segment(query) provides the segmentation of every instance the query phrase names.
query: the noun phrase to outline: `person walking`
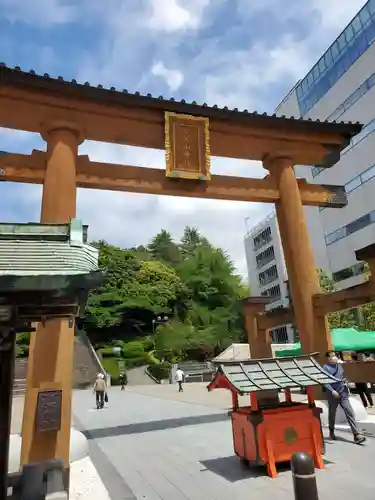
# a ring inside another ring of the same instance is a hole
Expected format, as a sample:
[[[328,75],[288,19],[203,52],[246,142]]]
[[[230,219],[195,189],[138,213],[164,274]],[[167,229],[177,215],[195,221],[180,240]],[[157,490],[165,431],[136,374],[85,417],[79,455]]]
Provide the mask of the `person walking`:
[[[124,372],[120,374],[120,379],[121,391],[125,390],[125,387],[127,383],[127,377],[125,373]]]
[[[368,386],[369,384],[365,382],[356,382],[355,385],[356,390],[360,397],[363,405],[366,409],[370,406],[371,409],[374,406],[372,397],[370,389]],[[364,361],[366,360],[365,356],[361,355],[356,354],[358,353],[353,353],[352,356],[352,360],[355,361]]]
[[[107,389],[106,380],[105,382],[105,377],[102,373],[98,373],[94,386],[94,392],[96,396],[96,401],[97,409],[101,409],[104,407],[105,397]]]
[[[180,368],[181,367],[177,367],[179,368],[176,371],[175,378],[178,384],[178,392],[183,392],[184,373]]]
[[[328,405],[328,416],[330,437],[332,440],[336,440],[335,429],[335,424],[337,409],[339,404],[343,410],[354,437],[354,443],[359,444],[365,443],[366,439],[360,432],[357,425],[354,412],[349,399],[349,390],[346,382],[343,365],[338,362],[338,357],[335,352],[329,350],[326,354],[326,362],[323,367],[325,371],[339,380],[330,384],[325,384],[324,386],[327,393]]]

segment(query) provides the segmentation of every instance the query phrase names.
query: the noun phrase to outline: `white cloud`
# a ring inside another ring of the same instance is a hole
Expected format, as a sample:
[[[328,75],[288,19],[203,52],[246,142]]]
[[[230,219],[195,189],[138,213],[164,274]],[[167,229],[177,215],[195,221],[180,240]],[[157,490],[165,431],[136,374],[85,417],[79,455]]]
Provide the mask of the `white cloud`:
[[[204,11],[211,0],[148,0],[150,15],[148,22],[149,28],[162,32],[171,33],[182,30],[193,29],[197,29],[201,24]]]
[[[90,238],[102,238],[112,242],[129,246],[147,243],[162,228],[167,229],[178,239],[186,225],[197,227],[214,243],[228,251],[241,274],[246,275],[246,265],[243,247],[243,239],[245,231],[245,218],[251,214],[257,220],[270,210],[269,206],[255,203],[251,204],[243,202],[223,201],[176,197],[87,190],[80,189],[78,200],[78,215],[90,226],[89,231]],[[109,145],[87,141],[80,148],[80,154],[89,154],[90,160],[122,164],[129,164],[145,167],[164,168],[164,152],[131,147]],[[265,172],[259,162],[213,158],[212,165],[212,173],[224,175],[237,175],[247,177],[263,177]]]
[[[305,73],[363,4],[364,0],[314,0],[305,4],[297,0],[289,0],[287,10],[282,7],[282,0],[230,0],[241,15],[241,26],[227,24],[225,19],[221,32],[200,42],[197,37],[201,28],[210,21],[210,9],[216,8],[225,0],[144,0],[112,0],[100,11],[101,27],[106,32],[101,48],[96,54],[90,53],[81,68],[80,80],[126,87],[131,75],[141,83],[142,89],[157,95],[160,87],[147,88],[156,75],[165,81],[171,91],[184,90],[191,99],[235,107],[270,111],[278,103],[273,88],[282,85],[286,92]],[[226,249],[236,264],[239,272],[246,274],[243,238],[245,231],[245,218],[249,217],[249,225],[254,224],[273,208],[268,205],[169,197],[86,190],[79,190],[78,213],[90,227],[90,236],[129,246],[146,243],[161,228],[169,229],[176,238],[181,234],[185,225],[197,226],[213,243]],[[164,152],[87,142],[80,147],[80,152],[89,154],[92,160],[164,168]],[[213,173],[251,177],[262,177],[265,172],[257,162],[213,159]],[[270,32],[254,41],[252,31],[262,10],[289,23],[289,27],[277,36]],[[45,4],[46,18],[50,23],[68,22],[74,12],[64,10],[64,2],[56,0],[35,0],[31,21]],[[0,0],[0,4],[9,19],[12,12],[15,20],[25,20],[27,8],[22,11],[22,0]],[[200,43],[198,56],[187,56],[181,49],[182,42]],[[294,35],[300,19],[314,27],[305,34]],[[230,37],[233,31],[242,29],[242,34],[234,45]],[[41,191],[33,186],[34,199]],[[29,211],[34,215],[39,213],[39,207]],[[85,0],[74,5],[88,5]]]
[[[24,22],[30,24],[46,25],[57,24],[64,24],[72,21],[76,18],[77,12],[77,7],[60,0],[34,0],[30,1],[24,0],[0,0],[0,14],[11,22]]]
[[[184,76],[180,70],[167,69],[162,61],[158,61],[153,64],[151,70],[152,74],[159,77],[163,78],[172,92],[177,90],[183,84]]]

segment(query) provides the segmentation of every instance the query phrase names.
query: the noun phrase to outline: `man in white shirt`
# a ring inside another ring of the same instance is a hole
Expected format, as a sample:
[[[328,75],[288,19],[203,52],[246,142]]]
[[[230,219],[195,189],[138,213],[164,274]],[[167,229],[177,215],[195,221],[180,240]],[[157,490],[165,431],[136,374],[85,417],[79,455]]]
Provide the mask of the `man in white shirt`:
[[[184,379],[184,373],[178,366],[178,369],[176,371],[175,378],[178,384],[178,388],[179,388],[178,392],[183,392],[183,386],[182,386]]]

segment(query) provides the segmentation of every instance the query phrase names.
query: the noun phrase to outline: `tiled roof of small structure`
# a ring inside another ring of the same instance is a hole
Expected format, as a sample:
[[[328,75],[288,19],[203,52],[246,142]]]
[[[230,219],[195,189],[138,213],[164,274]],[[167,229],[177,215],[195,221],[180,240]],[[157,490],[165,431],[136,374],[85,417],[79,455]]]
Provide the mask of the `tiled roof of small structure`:
[[[194,101],[188,103],[184,99],[177,101],[172,97],[168,99],[161,96],[156,97],[149,94],[143,95],[139,92],[129,93],[127,89],[119,90],[114,87],[106,88],[101,85],[94,87],[88,82],[81,84],[75,80],[67,81],[61,76],[54,78],[48,74],[38,75],[34,70],[24,71],[18,66],[11,68],[0,62],[0,85],[27,86],[42,91],[51,91],[84,100],[103,101],[108,103],[156,109],[162,111],[168,111],[212,118],[248,123],[265,127],[272,126],[298,127],[302,131],[330,132],[341,134],[349,139],[361,131],[362,125],[358,122],[333,122],[282,116],[263,114],[246,110],[230,109],[226,106],[220,109],[217,105],[210,106],[206,103],[200,104]]]
[[[224,362],[219,364],[218,372],[225,376],[228,380],[240,394],[268,390],[276,390],[290,388],[298,388],[332,383],[338,380],[329,374],[310,356],[304,354],[303,356],[283,358],[274,358],[258,360],[252,360],[240,362]]]
[[[12,224],[0,223],[0,279],[16,277],[35,276],[68,276],[89,274],[98,271],[98,263],[99,253],[98,249],[84,243],[85,230],[79,221],[73,220],[68,224]]]

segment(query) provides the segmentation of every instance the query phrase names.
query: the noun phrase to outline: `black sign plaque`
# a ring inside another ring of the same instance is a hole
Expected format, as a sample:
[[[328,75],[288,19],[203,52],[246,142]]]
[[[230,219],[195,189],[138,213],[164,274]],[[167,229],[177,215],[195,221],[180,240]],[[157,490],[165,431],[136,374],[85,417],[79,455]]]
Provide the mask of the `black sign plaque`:
[[[37,404],[36,427],[39,432],[59,431],[61,428],[61,418],[62,396],[62,390],[49,390],[47,391],[39,392]]]

